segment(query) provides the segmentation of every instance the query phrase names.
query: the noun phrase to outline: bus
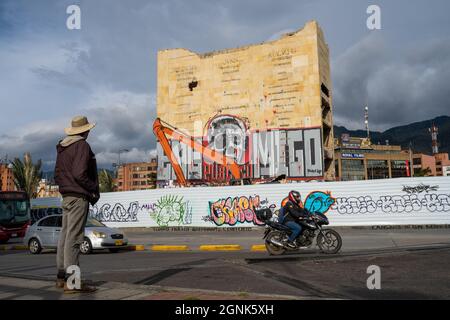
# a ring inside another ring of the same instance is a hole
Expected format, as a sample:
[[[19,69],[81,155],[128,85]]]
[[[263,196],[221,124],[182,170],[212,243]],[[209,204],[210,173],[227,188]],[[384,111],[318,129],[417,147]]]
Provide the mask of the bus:
[[[17,191],[0,191],[0,244],[7,243],[12,238],[24,237],[25,234],[28,227],[31,223],[30,214],[30,202],[29,198],[25,192]]]

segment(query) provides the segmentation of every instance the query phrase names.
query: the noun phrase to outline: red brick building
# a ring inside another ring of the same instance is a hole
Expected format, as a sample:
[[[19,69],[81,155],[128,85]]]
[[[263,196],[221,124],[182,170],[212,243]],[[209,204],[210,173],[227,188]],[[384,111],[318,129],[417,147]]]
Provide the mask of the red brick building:
[[[446,175],[446,168],[450,166],[450,162],[448,153],[438,153],[433,155],[419,154],[413,154],[413,167],[415,171],[421,169],[425,170],[426,168],[430,168],[430,176],[441,176]]]
[[[117,191],[129,191],[140,190],[153,189],[156,187],[156,183],[157,163],[156,159],[151,159],[151,162],[145,162],[131,163],[121,164],[118,168],[117,173],[117,177],[115,180],[115,184],[117,188]]]
[[[12,170],[9,166],[10,165],[6,164],[0,163],[0,191],[15,191],[16,189],[14,183],[14,178]]]

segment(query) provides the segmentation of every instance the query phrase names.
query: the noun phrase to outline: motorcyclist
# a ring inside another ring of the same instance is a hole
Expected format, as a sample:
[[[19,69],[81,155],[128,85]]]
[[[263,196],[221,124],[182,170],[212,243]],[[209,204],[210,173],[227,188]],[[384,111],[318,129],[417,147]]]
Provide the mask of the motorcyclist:
[[[302,219],[306,218],[309,214],[309,212],[301,206],[301,196],[299,192],[294,190],[289,191],[288,200],[282,208],[283,216],[282,223],[288,227],[292,230],[292,232],[286,244],[289,248],[296,248],[294,241],[299,234],[301,233],[302,229],[301,224],[297,223],[298,219]]]

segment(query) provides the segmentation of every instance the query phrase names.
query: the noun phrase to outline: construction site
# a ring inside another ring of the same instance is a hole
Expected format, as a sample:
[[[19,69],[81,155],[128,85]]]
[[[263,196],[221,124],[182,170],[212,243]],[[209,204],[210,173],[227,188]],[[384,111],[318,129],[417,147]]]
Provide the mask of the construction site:
[[[158,139],[157,150],[158,160],[157,179],[160,187],[172,181],[181,185],[205,184],[210,185],[228,184],[232,180],[245,180],[251,183],[267,180],[284,174],[288,180],[307,180],[330,181],[335,180],[332,103],[332,89],[330,71],[329,50],[322,31],[317,22],[311,21],[298,31],[286,34],[279,39],[255,45],[200,54],[182,48],[158,51],[157,98],[157,119],[154,126],[154,131]]]

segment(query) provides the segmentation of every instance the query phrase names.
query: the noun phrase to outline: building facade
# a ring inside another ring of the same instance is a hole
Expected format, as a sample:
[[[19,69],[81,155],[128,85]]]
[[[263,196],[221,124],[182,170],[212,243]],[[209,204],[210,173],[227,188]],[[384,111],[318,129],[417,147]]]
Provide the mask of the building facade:
[[[436,175],[439,176],[443,176],[445,172],[444,169],[444,167],[446,167],[450,166],[450,162],[448,153],[438,153],[433,155],[436,160]]]
[[[416,174],[421,170],[429,170],[427,175],[432,176],[436,176],[436,160],[434,156],[423,154],[414,154],[413,157],[413,169]]]
[[[375,145],[371,144],[369,139],[363,138],[349,137],[344,135],[340,139],[336,139],[335,157],[336,161],[336,180],[343,181],[362,180],[383,179],[401,177],[407,177],[411,176],[411,166],[410,164],[412,156],[409,151],[402,151],[400,146],[388,145]]]
[[[59,189],[58,185],[56,185],[45,179],[41,179],[38,186],[37,191],[37,198],[58,197],[60,197]]]
[[[117,177],[115,180],[115,184],[118,191],[130,191],[139,190],[154,189],[156,185],[157,160],[152,158],[150,162],[142,162],[121,164],[117,170]]]
[[[447,166],[443,166],[442,169],[443,174],[441,175],[446,176],[450,176],[450,165],[445,165]]]
[[[202,54],[183,49],[161,50],[158,54],[157,113],[158,118],[190,136],[205,147],[214,150],[234,159],[241,169],[242,177],[253,180],[260,180],[285,174],[290,180],[334,180],[332,93],[328,47],[322,31],[316,21],[306,23],[303,29],[283,36],[277,40],[256,45]],[[190,182],[209,183],[228,181],[232,178],[227,169],[204,158],[203,153],[193,151],[190,147],[173,140],[171,147],[186,177]],[[176,176],[166,155],[158,143],[158,181],[176,180]]]
[[[16,189],[14,182],[14,177],[12,169],[9,164],[0,163],[0,191],[15,191]]]
[[[419,170],[429,170],[427,174],[429,176],[447,176],[448,174],[447,168],[450,167],[450,162],[448,153],[438,153],[433,155],[419,154],[414,154],[413,157],[414,170],[417,172]]]

